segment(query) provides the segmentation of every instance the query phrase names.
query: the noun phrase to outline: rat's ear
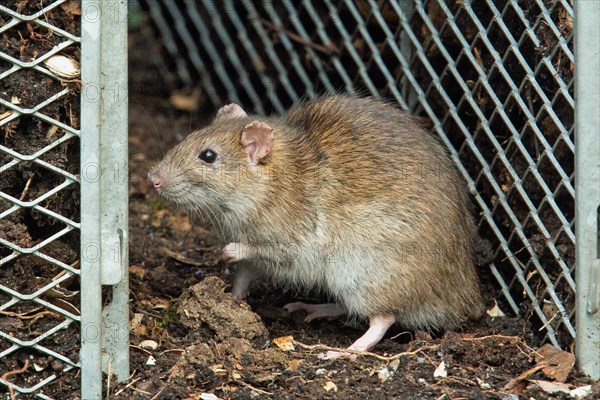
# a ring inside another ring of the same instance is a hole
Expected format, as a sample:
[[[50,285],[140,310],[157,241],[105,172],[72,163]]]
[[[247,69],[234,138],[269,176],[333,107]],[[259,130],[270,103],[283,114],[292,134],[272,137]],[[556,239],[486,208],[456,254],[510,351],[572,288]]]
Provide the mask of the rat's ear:
[[[273,129],[266,123],[258,121],[253,121],[253,122],[245,126],[242,132],[241,140],[240,142],[244,151],[248,154],[249,160],[251,165],[257,165],[261,159],[267,156],[271,149],[273,141]]]
[[[237,104],[231,103],[220,108],[217,113],[216,118],[236,118],[243,117],[247,116],[246,112]]]

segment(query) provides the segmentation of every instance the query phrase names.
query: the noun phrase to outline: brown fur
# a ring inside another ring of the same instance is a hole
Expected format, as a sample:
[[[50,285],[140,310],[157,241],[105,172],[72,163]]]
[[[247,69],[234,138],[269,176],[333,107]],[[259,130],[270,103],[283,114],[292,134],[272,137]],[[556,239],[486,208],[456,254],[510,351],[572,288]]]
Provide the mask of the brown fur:
[[[481,303],[478,281],[474,268],[475,225],[469,211],[466,187],[444,148],[412,118],[391,105],[373,99],[336,96],[299,104],[279,118],[246,117],[228,118],[219,117],[207,128],[193,133],[169,153],[150,175],[164,178],[163,195],[201,213],[212,221],[226,241],[247,243],[257,249],[257,256],[252,261],[256,270],[285,284],[302,287],[320,288],[347,307],[351,315],[364,317],[390,312],[406,328],[451,328],[466,318],[481,313]],[[239,140],[245,125],[258,119],[273,128],[274,139],[271,151],[257,167],[249,168]],[[204,166],[196,157],[205,148],[217,149],[220,159],[215,165]]]

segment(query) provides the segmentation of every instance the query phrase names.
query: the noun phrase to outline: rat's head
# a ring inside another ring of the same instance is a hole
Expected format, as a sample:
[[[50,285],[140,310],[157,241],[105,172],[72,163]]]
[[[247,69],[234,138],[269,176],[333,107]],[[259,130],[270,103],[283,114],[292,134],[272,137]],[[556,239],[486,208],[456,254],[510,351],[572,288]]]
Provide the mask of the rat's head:
[[[192,133],[183,141],[168,152],[162,161],[150,170],[149,179],[156,190],[165,198],[192,210],[202,211],[207,214],[221,213],[230,210],[240,211],[249,206],[250,200],[260,192],[259,188],[266,179],[269,157],[273,142],[273,130],[269,124],[250,118],[237,104],[230,104],[219,109],[215,120],[208,126]]]

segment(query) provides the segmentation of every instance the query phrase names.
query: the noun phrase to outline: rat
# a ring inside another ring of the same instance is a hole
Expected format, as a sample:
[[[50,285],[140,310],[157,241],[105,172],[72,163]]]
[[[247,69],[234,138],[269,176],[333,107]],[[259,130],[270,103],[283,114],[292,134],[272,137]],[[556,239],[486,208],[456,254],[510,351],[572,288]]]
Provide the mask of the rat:
[[[222,259],[227,263],[238,262],[232,289],[234,299],[245,299],[252,280],[268,278],[289,288],[318,290],[333,300],[327,304],[290,303],[283,307],[289,312],[305,310],[307,322],[319,318],[333,319],[344,315],[369,321],[369,329],[343,353],[329,352],[328,358],[369,350],[379,342],[394,322],[408,329],[445,330],[454,328],[468,318],[481,316],[483,308],[474,260],[475,224],[470,209],[466,185],[445,148],[411,116],[393,105],[378,99],[336,95],[297,103],[284,115],[269,117],[249,115],[237,103],[221,107],[211,124],[189,135],[148,172],[151,183],[161,196],[209,219],[223,241]]]

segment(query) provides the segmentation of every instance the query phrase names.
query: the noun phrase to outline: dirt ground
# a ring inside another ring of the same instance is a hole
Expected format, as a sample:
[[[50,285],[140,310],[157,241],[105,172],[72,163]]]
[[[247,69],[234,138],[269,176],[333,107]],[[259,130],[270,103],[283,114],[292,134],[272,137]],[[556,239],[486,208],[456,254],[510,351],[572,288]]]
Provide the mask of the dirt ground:
[[[539,399],[570,398],[565,394],[549,394],[533,381],[552,381],[537,365],[536,349],[540,347],[539,337],[525,320],[508,316],[467,322],[460,330],[432,336],[425,332],[403,332],[396,327],[375,349],[373,354],[359,356],[356,361],[345,360],[323,361],[318,356],[324,349],[320,345],[344,348],[361,335],[364,327],[349,327],[338,321],[303,322],[303,315],[288,315],[280,306],[297,298],[293,295],[266,285],[254,288],[247,302],[235,303],[227,292],[231,287],[232,269],[219,262],[220,246],[210,232],[191,223],[186,213],[164,202],[154,192],[145,179],[148,168],[174,143],[177,132],[185,133],[190,127],[206,121],[190,121],[188,116],[172,116],[161,104],[134,103],[130,107],[131,184],[130,191],[131,260],[132,313],[138,324],[132,328],[132,379],[129,385],[115,386],[113,398],[198,398],[202,393],[215,395],[220,398],[281,398],[444,399]],[[490,309],[499,294],[487,273],[482,269],[483,291]],[[574,387],[590,383],[573,368],[566,381]],[[286,335],[282,342],[293,346],[293,350],[283,351],[273,343]],[[435,370],[444,362],[447,376],[435,377]],[[515,383],[513,379],[533,368],[534,372]],[[155,360],[153,365],[147,365],[150,357]],[[594,392],[600,396],[600,386]]]
[[[187,213],[160,199],[146,181],[148,169],[191,130],[208,122],[211,116],[204,112],[181,112],[173,107],[161,80],[160,71],[147,55],[153,46],[141,32],[132,32],[130,39],[130,101],[129,106],[130,184],[131,380],[120,385],[105,377],[106,399],[301,399],[355,398],[362,399],[572,399],[568,391],[578,388],[590,398],[600,398],[600,384],[591,382],[573,367],[573,354],[542,346],[540,332],[522,317],[487,315],[479,321],[468,321],[458,330],[444,333],[404,332],[399,326],[392,329],[372,353],[359,355],[355,360],[321,360],[318,355],[330,348],[345,348],[364,332],[365,325],[349,326],[342,320],[305,323],[301,314],[289,315],[280,308],[290,301],[318,302],[312,294],[298,295],[264,284],[254,286],[247,302],[234,302],[229,294],[234,266],[225,266],[219,259],[221,246],[210,231],[191,221]],[[35,245],[58,229],[36,213],[20,215],[0,221],[0,237],[26,247]],[[56,277],[57,270],[23,260],[0,272],[1,282],[28,294]],[[0,143],[27,154],[51,140],[44,125],[18,121],[0,134]],[[24,183],[35,176],[26,195],[33,199],[57,183],[43,169],[33,173],[23,168],[2,176],[0,190],[17,197],[22,196]],[[30,322],[19,317],[37,310],[24,307],[10,310],[18,315],[2,315],[0,330],[27,340],[56,325],[53,315],[44,315]],[[0,360],[0,375],[35,363],[45,375],[62,372],[65,366],[39,354],[25,351]],[[77,399],[80,392],[79,374],[71,369],[43,391],[55,399]],[[74,324],[44,345],[77,361],[78,327]],[[76,157],[77,142],[67,142],[48,155],[48,161],[75,173],[79,161]],[[78,192],[74,189],[53,197],[47,207],[78,221]],[[27,107],[39,101],[26,91],[34,77],[25,75],[1,82],[0,92],[18,94]],[[46,249],[46,253],[68,264],[76,261],[77,237],[67,236]],[[497,301],[501,310],[508,311],[488,270],[480,268],[483,294],[491,314]],[[77,100],[70,97],[46,112],[77,127],[71,115],[78,115]],[[77,280],[69,280],[61,286],[61,307],[78,309],[79,303],[68,296],[79,290]],[[58,90],[50,79],[39,94],[42,99]],[[15,53],[31,51],[22,42],[4,42],[13,45]],[[53,43],[40,43],[34,34],[28,42],[51,48]],[[7,388],[0,386],[1,398],[9,398]],[[23,384],[26,378],[13,376],[10,381]],[[23,131],[40,141],[23,140]],[[9,254],[0,248],[0,258]],[[2,303],[10,299],[2,294]]]
[[[566,393],[549,393],[543,382],[554,381],[557,372],[543,367],[540,336],[523,318],[506,316],[466,322],[459,330],[435,335],[424,332],[407,332],[395,327],[371,354],[361,355],[355,360],[322,361],[318,356],[329,347],[345,348],[363,333],[365,326],[346,326],[343,320],[305,323],[302,315],[289,315],[280,308],[299,297],[265,284],[254,287],[247,302],[233,302],[228,292],[231,287],[233,267],[226,266],[219,260],[220,246],[211,232],[192,222],[186,213],[160,199],[149,185],[146,176],[149,167],[191,130],[209,122],[210,116],[175,111],[166,98],[155,94],[147,83],[156,72],[156,67],[131,54],[130,153],[131,181],[130,191],[131,267],[132,316],[135,323],[131,329],[132,378],[129,384],[113,387],[111,398],[123,399],[136,398],[226,398],[237,399],[260,398],[462,399],[544,399],[571,398]],[[501,296],[486,268],[481,267],[482,290],[490,310]],[[549,364],[567,371],[566,382],[572,389],[591,383],[575,369],[570,369],[570,358]],[[143,37],[132,37],[130,45],[134,48],[144,48]],[[300,299],[315,303],[319,299],[308,296]],[[600,396],[600,386],[592,387],[595,396]]]

